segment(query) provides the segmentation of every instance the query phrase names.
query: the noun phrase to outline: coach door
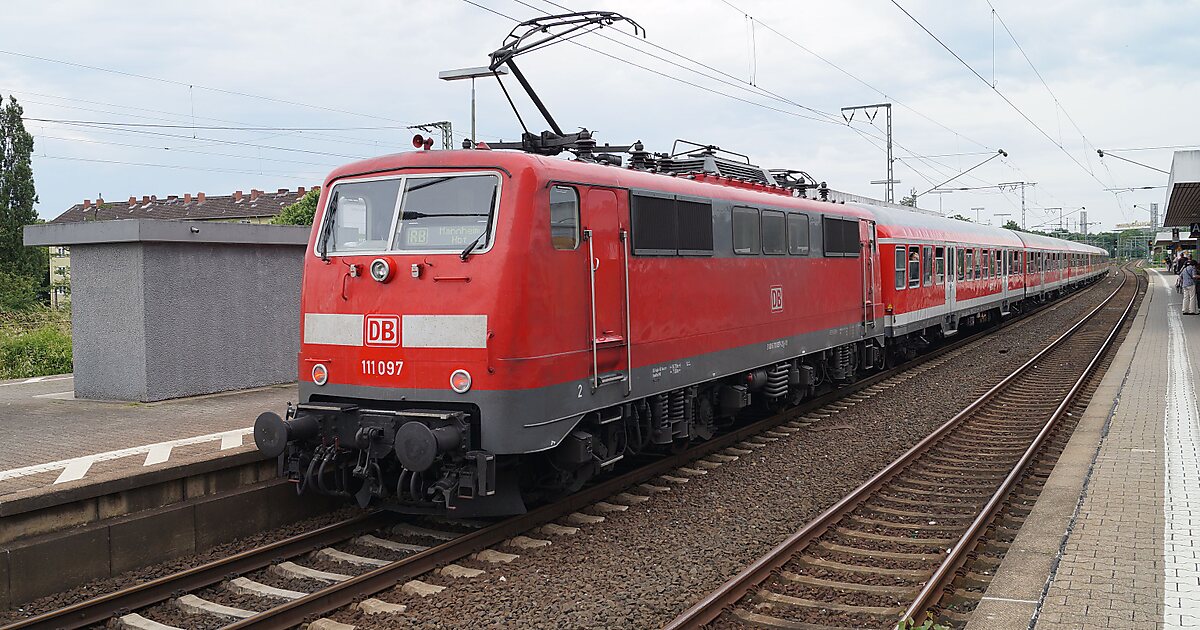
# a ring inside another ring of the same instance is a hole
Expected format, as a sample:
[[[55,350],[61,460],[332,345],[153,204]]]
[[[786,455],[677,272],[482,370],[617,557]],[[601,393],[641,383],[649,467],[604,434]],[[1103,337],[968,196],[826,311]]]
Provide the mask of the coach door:
[[[999,250],[1001,258],[1000,265],[1001,279],[1002,315],[1009,315],[1009,279],[1011,271],[1010,267],[1011,263],[1011,250],[1004,249]]]
[[[864,328],[869,331],[875,329],[877,316],[876,309],[880,288],[878,276],[875,267],[878,254],[876,231],[876,222],[863,219],[859,221],[861,249],[862,254],[860,258],[863,277],[863,320]]]
[[[626,393],[630,392],[629,358],[630,360],[628,294],[629,232],[621,217],[625,215],[617,191],[601,188],[585,189],[581,213],[582,233],[590,263],[586,273],[590,284],[591,314],[592,392],[604,386],[623,383]]]
[[[956,293],[957,247],[953,246],[948,246],[945,251],[946,255],[945,276],[945,300],[947,307],[947,313],[951,315],[949,320],[952,326],[956,327],[956,318],[952,317],[956,309]]]

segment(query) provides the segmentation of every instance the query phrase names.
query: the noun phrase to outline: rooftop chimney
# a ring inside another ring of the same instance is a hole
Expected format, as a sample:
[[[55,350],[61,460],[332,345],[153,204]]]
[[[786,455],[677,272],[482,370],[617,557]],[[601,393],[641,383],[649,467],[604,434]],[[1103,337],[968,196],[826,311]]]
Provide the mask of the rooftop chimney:
[[[96,201],[96,205],[99,206],[105,203],[102,197],[98,197]]]
[[[178,195],[169,195],[167,199],[169,200],[167,201],[172,201],[178,199]]]
[[[192,194],[190,193],[185,193],[184,198],[184,203],[187,204],[191,202],[192,200]]]
[[[284,194],[290,191],[290,189],[286,188],[280,188],[278,189],[277,190],[277,194]]]
[[[136,197],[134,196],[130,196],[128,200],[128,205],[132,206],[136,204],[137,202]]]
[[[142,204],[149,204],[150,200],[150,196],[148,195],[143,195],[142,200]]]
[[[91,200],[89,199],[85,199],[82,204],[84,209],[88,209],[91,205]]]
[[[197,202],[200,203],[204,203],[205,201],[206,196],[204,192],[198,192],[197,195]]]
[[[297,194],[298,196],[302,196],[307,193],[306,192],[306,188],[302,186],[301,186],[297,188]]]
[[[250,193],[250,199],[252,202],[256,200],[264,192],[257,189],[252,189]]]
[[[243,191],[239,190],[236,190],[233,195],[235,202],[236,203],[240,203],[242,201],[243,195]]]

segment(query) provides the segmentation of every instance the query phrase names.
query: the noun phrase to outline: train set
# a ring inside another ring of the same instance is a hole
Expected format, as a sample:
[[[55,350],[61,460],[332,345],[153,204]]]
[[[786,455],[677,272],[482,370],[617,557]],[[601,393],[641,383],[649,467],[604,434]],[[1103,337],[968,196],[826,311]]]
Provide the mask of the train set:
[[[703,146],[669,154],[649,154],[638,144],[623,148],[627,156],[597,153],[590,133],[562,134],[536,98],[555,131],[525,135],[514,151],[468,143],[464,150],[406,152],[342,166],[326,178],[304,261],[298,403],[282,417],[267,411],[254,423],[255,442],[302,491],[310,489],[404,512],[472,516],[520,513],[527,503],[571,492],[629,456],[673,449],[710,437],[753,409],[783,408],[915,355],[939,339],[1065,293],[1106,273],[1107,251],[1084,244],[961,221],[888,204],[846,201],[795,171],[769,171]],[[552,157],[565,149],[576,159]]]

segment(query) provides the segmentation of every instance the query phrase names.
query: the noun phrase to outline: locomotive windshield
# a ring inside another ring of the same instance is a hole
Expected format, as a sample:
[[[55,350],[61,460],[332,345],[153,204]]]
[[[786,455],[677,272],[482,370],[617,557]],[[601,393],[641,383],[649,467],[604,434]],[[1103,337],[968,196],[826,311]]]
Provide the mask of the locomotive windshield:
[[[355,181],[336,184],[331,195],[337,203],[331,203],[325,221],[332,221],[327,252],[338,254],[363,253],[380,253],[392,251],[459,251],[478,240],[476,250],[485,249],[489,243],[493,216],[499,191],[499,178],[490,174],[418,176],[367,181]]]
[[[406,178],[400,217],[395,230],[394,248],[400,250],[460,250],[480,238],[480,250],[488,244],[481,237],[488,231],[499,188],[498,178],[492,175],[466,175],[414,178]]]

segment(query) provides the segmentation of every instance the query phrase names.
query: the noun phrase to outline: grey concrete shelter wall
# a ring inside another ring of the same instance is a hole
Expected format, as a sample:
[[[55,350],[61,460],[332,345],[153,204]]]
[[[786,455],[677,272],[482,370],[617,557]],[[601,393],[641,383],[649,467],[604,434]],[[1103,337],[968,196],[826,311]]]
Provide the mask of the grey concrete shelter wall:
[[[26,227],[26,245],[70,245],[72,256],[72,310],[76,397],[145,402],[295,381],[299,338],[299,300],[303,258],[310,230],[301,227],[146,220],[130,220]]]

